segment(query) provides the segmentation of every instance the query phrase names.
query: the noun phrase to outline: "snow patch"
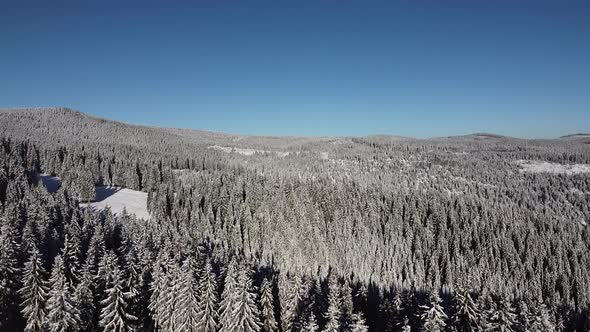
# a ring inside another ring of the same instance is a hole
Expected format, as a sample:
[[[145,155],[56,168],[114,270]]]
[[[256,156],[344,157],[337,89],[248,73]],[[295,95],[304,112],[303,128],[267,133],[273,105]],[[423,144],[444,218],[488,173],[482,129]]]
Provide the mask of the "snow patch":
[[[130,214],[134,214],[139,218],[148,220],[150,216],[147,210],[147,193],[146,193],[125,188],[105,186],[96,187],[96,199],[94,202],[86,203],[81,203],[80,206],[85,207],[90,207],[97,210],[102,210],[108,206],[114,214],[120,214],[125,209]]]
[[[521,172],[539,173],[562,174],[569,175],[585,173],[590,173],[590,165],[586,164],[562,164],[543,161],[519,160],[515,163],[521,167]]]
[[[207,148],[217,150],[226,153],[235,153],[247,156],[251,156],[255,154],[256,153],[273,153],[279,156],[280,157],[285,157],[289,155],[290,154],[289,152],[273,151],[261,150],[245,148],[229,147],[220,146],[214,145],[215,146],[210,146]]]

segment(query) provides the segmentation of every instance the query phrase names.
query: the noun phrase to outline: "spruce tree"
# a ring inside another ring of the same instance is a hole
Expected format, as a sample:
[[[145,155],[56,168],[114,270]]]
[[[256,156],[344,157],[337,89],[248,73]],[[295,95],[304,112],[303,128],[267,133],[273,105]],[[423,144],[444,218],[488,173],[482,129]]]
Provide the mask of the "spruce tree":
[[[17,230],[15,226],[2,216],[0,216],[0,309],[0,330],[19,329],[19,323],[20,313],[18,309],[18,295],[20,270],[18,264],[18,256],[20,249],[17,239]]]
[[[340,321],[342,313],[341,307],[340,294],[340,289],[337,278],[334,272],[329,274],[328,283],[328,307],[326,313],[325,312],[326,325],[324,329],[325,332],[338,332],[340,329]]]
[[[218,317],[217,308],[218,304],[217,285],[216,277],[209,260],[206,260],[205,265],[202,271],[199,282],[199,287],[198,318],[197,329],[201,332],[213,332],[217,331],[218,323],[217,325]]]
[[[428,295],[428,304],[420,306],[423,311],[420,317],[422,321],[422,324],[424,331],[432,332],[436,332],[443,331],[446,325],[445,321],[447,317],[441,304],[442,300],[436,291],[431,291]]]
[[[231,315],[231,330],[237,332],[257,332],[261,330],[260,314],[256,299],[256,289],[251,280],[249,268],[245,266],[241,268],[238,274],[235,287],[235,304],[234,309]]]
[[[516,319],[517,318],[511,303],[509,300],[503,299],[497,304],[494,303],[490,309],[489,316],[489,321],[487,325],[487,330],[492,331],[507,332],[511,332],[515,331]]]
[[[368,331],[368,327],[364,318],[360,312],[358,313],[354,313],[351,317],[351,324],[349,330],[352,332],[366,332]]]
[[[133,330],[133,325],[137,318],[128,313],[128,302],[129,294],[124,291],[124,282],[122,274],[118,266],[114,266],[107,278],[107,287],[105,291],[105,297],[101,302],[102,306],[99,325],[104,328],[104,331],[122,332],[125,331]]]
[[[55,259],[52,270],[51,277],[49,281],[51,286],[47,306],[48,311],[47,318],[47,326],[50,332],[64,332],[77,331],[80,329],[79,322],[79,312],[73,297],[72,291],[65,277],[66,272],[61,255],[57,255]]]
[[[23,306],[22,312],[26,322],[24,330],[28,332],[39,332],[43,330],[43,326],[47,313],[46,304],[47,306],[48,292],[47,282],[44,279],[46,273],[43,267],[42,259],[40,254],[36,248],[30,249],[30,255],[29,259],[25,264],[23,275],[23,282],[24,286],[20,290],[21,297],[23,298],[22,306]]]
[[[454,306],[455,314],[454,321],[455,325],[459,331],[471,332],[472,331],[477,331],[483,328],[479,326],[480,320],[480,311],[468,290],[462,289],[455,294],[455,299]]]
[[[261,296],[260,300],[262,320],[262,332],[274,332],[278,331],[278,326],[277,322],[275,318],[274,305],[274,299],[272,291],[272,282],[265,278],[262,283],[260,289]]]
[[[302,327],[302,332],[315,332],[319,331],[319,327],[317,321],[317,320],[313,312],[311,312],[305,321]]]
[[[177,307],[174,312],[175,316],[175,326],[177,331],[188,331],[186,332],[198,331],[199,311],[199,299],[198,301],[199,286],[196,278],[198,273],[196,263],[193,258],[187,258],[184,262],[181,271]]]
[[[230,261],[225,270],[225,275],[224,284],[219,310],[219,324],[220,328],[219,332],[232,332],[231,326],[233,322],[232,317],[234,311],[236,307],[237,282],[236,278],[237,272],[237,268],[234,261]]]

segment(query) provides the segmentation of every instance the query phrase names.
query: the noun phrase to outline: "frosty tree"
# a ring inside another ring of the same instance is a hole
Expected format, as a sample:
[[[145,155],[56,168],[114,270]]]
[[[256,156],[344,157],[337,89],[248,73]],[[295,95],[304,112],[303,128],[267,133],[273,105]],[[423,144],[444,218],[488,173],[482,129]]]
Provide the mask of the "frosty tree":
[[[55,259],[52,270],[51,278],[48,280],[51,286],[47,306],[48,311],[47,320],[47,326],[50,332],[79,331],[79,318],[80,314],[74,301],[72,291],[66,279],[66,272],[61,255],[57,255]]]
[[[44,324],[47,313],[46,307],[48,295],[48,290],[47,283],[44,279],[45,275],[41,256],[36,248],[31,248],[29,255],[29,259],[25,264],[23,275],[23,288],[19,291],[23,299],[22,306],[23,306],[22,313],[26,320],[25,331],[30,332],[38,332],[43,331]]]
[[[207,259],[200,275],[199,288],[199,293],[200,297],[198,301],[198,316],[197,329],[202,332],[213,332],[217,331],[217,323],[218,317],[217,308],[218,304],[217,287],[217,281],[211,265],[211,262]]]

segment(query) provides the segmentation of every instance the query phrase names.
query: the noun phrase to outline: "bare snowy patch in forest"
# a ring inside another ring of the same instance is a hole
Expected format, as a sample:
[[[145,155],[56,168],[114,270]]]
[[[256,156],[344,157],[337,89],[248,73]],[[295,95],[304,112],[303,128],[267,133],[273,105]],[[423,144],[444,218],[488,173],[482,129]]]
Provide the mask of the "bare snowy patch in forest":
[[[119,187],[99,186],[101,187],[96,187],[96,201],[89,203],[83,203],[79,206],[88,206],[98,210],[102,210],[108,206],[114,214],[119,214],[125,209],[130,214],[135,214],[138,218],[149,219],[150,216],[147,210],[147,193]]]
[[[263,154],[264,153],[273,153],[279,156],[280,157],[285,157],[289,155],[289,152],[273,151],[261,150],[245,148],[229,147],[220,146],[214,145],[216,146],[210,146],[207,148],[217,150],[226,153],[235,153],[247,156],[251,156],[257,153]]]
[[[48,174],[44,173],[39,175],[39,179],[44,187],[46,188],[48,192],[53,193],[57,192],[57,191],[61,185],[61,179],[58,177],[52,176]]]
[[[543,161],[522,160],[518,160],[516,163],[521,167],[521,172],[540,173],[562,174],[569,175],[585,173],[590,173],[590,165],[586,164],[562,164]]]

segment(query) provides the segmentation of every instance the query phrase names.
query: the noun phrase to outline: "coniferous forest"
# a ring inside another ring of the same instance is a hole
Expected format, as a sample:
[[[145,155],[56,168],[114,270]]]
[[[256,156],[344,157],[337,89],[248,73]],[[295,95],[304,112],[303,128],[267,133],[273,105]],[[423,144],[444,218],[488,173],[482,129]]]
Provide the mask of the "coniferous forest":
[[[63,108],[0,110],[0,331],[285,331],[590,331],[590,136],[581,134],[549,140],[526,140],[488,134],[422,139],[388,136],[348,137],[278,137],[244,136],[180,129],[135,126],[94,117]],[[146,193],[149,218],[140,218],[130,213],[90,207],[87,203],[97,200],[97,188],[105,185]],[[60,179],[59,187],[52,191],[41,179],[44,175]]]

